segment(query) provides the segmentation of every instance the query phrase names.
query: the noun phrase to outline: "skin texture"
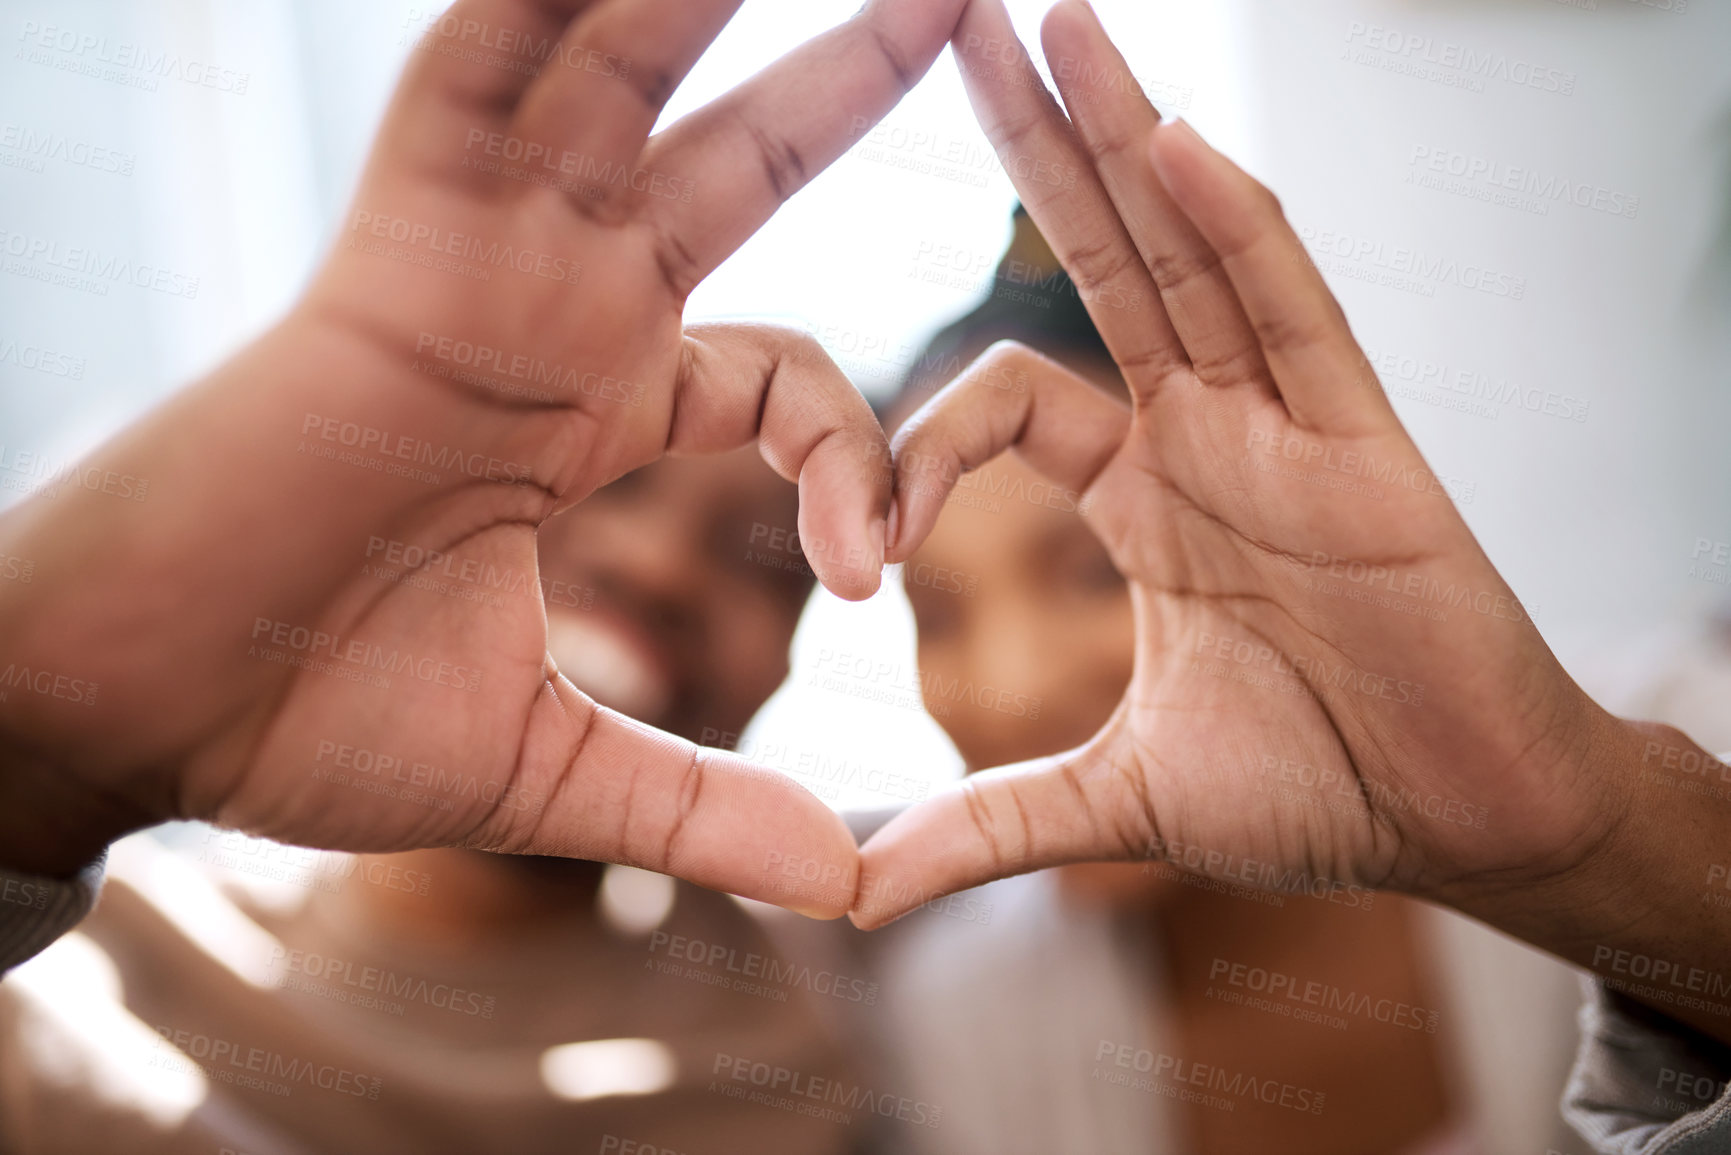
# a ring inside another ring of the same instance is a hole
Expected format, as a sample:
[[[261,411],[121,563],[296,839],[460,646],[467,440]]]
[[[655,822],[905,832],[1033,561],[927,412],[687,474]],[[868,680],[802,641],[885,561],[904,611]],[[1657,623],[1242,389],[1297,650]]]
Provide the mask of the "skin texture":
[[[1188,886],[1142,864],[1094,863],[1062,867],[1064,887],[1073,901],[1106,905],[1120,916],[1157,926],[1162,1031],[1171,1052],[1189,1061],[1326,1092],[1329,1107],[1319,1116],[1248,1101],[1231,1113],[1178,1102],[1171,1106],[1186,1134],[1186,1149],[1205,1153],[1274,1150],[1321,1155],[1399,1151],[1442,1129],[1447,1115],[1437,1034],[1425,1033],[1415,1012],[1396,1025],[1357,1017],[1346,1030],[1231,1002],[1224,996],[1253,994],[1223,978],[1221,964],[1257,968],[1394,1005],[1438,1010],[1420,962],[1411,904],[1388,894],[1362,905],[1290,895],[1277,907]],[[933,694],[927,703],[971,769],[1063,752],[1085,741],[1105,723],[1132,676],[1134,616],[1129,591],[1100,542],[1075,512],[1010,496],[990,506],[951,504],[902,571],[917,624],[923,686],[990,685],[1021,701],[1038,701],[1038,711],[1008,713]],[[1041,477],[1019,458],[1005,454],[980,469],[982,494],[1045,494]],[[1073,364],[1091,380],[1111,385],[1113,366]]]
[[[1083,293],[1131,393],[1126,407],[1031,351],[1000,347],[935,398],[896,435],[897,485],[888,556],[903,559],[928,533],[956,476],[1011,447],[1045,476],[1088,495],[1088,519],[1132,589],[1135,672],[1111,719],[1083,745],[1058,756],[982,774],[890,822],[864,849],[856,922],[874,927],[904,912],[903,894],[930,898],[1004,875],[1070,862],[1153,857],[1277,889],[1359,885],[1403,890],[1453,905],[1554,952],[1614,975],[1618,950],[1715,970],[1731,943],[1700,916],[1684,878],[1704,872],[1727,833],[1725,819],[1677,792],[1634,783],[1648,743],[1700,752],[1681,733],[1616,720],[1592,702],[1563,671],[1401,427],[1326,285],[1268,192],[1181,124],[1164,125],[1132,81],[1128,69],[1086,4],[1065,0],[1045,20],[1046,57],[1090,66],[1054,68],[1070,117],[1045,93],[997,0],[976,0],[957,29],[956,52],[976,111],[1032,216]],[[1341,596],[1316,578],[1338,562],[1392,573],[1402,589],[1464,588],[1484,594],[1437,621]],[[1703,1010],[1658,998],[1668,1012],[1724,1038],[1731,1007]],[[1025,392],[994,385],[1026,372]]]
[[[237,357],[94,454],[91,465],[151,480],[147,501],[128,503],[86,489],[12,510],[0,522],[0,544],[36,561],[41,580],[0,609],[0,650],[8,661],[100,684],[94,704],[20,693],[0,705],[0,841],[11,867],[65,875],[123,832],[169,817],[202,818],[292,843],[362,852],[451,845],[629,863],[830,917],[844,912],[853,894],[857,850],[838,818],[786,778],[698,748],[598,706],[558,674],[535,581],[537,527],[606,483],[667,453],[711,453],[751,444],[801,491],[801,539],[826,544],[813,564],[830,589],[856,599],[877,588],[888,496],[888,446],[863,400],[810,338],[755,326],[682,327],[686,294],[804,183],[835,159],[923,73],[952,33],[961,0],[879,0],[720,100],[648,138],[663,103],[737,6],[737,0],[461,0],[450,14],[571,48],[536,70],[501,69],[436,50],[416,52],[385,120],[339,245],[294,313]],[[336,743],[470,775],[475,787],[450,811],[412,809],[338,792],[310,773],[322,743]],[[411,544],[528,584],[498,606],[439,594],[365,570],[374,539]],[[351,641],[415,659],[433,678],[397,672],[385,690],[352,679]],[[444,338],[501,351],[488,386],[450,371],[465,355],[439,352]],[[290,666],[296,628],[337,640],[318,649],[333,673]],[[510,369],[519,357],[563,370],[533,394]],[[486,166],[491,143],[543,178],[532,182]],[[805,859],[821,865],[811,886],[773,867]],[[455,251],[469,274],[425,265]],[[419,477],[386,471],[407,458]]]
[[[639,720],[703,746],[724,746],[723,736],[738,734],[786,677],[789,645],[812,584],[807,573],[759,564],[751,544],[757,526],[791,527],[797,514],[797,495],[749,448],[709,458],[665,458],[605,487],[579,506],[548,521],[539,534],[539,556],[550,622],[563,617],[621,633],[643,664],[660,671],[670,689],[652,694],[661,704],[654,712],[633,713]],[[399,931],[461,944],[490,929],[553,921],[564,925],[592,910],[603,869],[593,862],[429,848],[384,860],[440,880],[431,897],[380,887],[357,888],[352,897],[359,919],[387,921]],[[620,671],[620,663],[587,663],[588,673],[571,675],[585,693],[623,709],[642,679]]]

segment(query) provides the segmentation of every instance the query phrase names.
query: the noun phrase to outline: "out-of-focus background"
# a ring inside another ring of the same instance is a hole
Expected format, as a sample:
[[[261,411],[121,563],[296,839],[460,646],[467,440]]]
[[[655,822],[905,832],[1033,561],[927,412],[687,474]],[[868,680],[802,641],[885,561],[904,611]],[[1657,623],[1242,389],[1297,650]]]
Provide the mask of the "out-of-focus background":
[[[1275,189],[1337,293],[1418,444],[1461,499],[1465,517],[1576,677],[1613,708],[1668,714],[1715,748],[1731,748],[1731,715],[1698,687],[1722,687],[1730,568],[1711,563],[1731,533],[1731,231],[1731,7],[1701,0],[1095,0],[1147,91],[1167,113],[1183,115]],[[438,9],[427,0],[155,0],[5,0],[0,22],[0,502],[16,501],[49,462],[68,462],[239,346],[290,305],[334,237],[384,103],[412,43]],[[760,317],[810,329],[873,399],[888,399],[927,334],[980,299],[1009,234],[1013,192],[969,115],[955,68],[946,58],[888,121],[810,187],[694,295],[690,319]],[[959,773],[959,759],[918,705],[910,614],[898,589],[858,607],[816,594],[795,643],[793,673],[742,743],[773,763],[816,751],[942,783]],[[850,15],[855,0],[750,0],[667,110],[671,118],[714,96],[802,39]],[[133,67],[99,66],[77,46],[85,35],[196,57],[226,71],[215,88]],[[168,271],[171,293],[92,276],[76,287],[48,283],[43,244]],[[892,704],[835,692],[812,675],[839,654],[869,662]],[[872,807],[892,800],[847,783],[830,793],[839,807]],[[1036,42],[1040,0],[1011,0],[1025,39]],[[1484,1031],[1519,1031],[1490,1007]]]

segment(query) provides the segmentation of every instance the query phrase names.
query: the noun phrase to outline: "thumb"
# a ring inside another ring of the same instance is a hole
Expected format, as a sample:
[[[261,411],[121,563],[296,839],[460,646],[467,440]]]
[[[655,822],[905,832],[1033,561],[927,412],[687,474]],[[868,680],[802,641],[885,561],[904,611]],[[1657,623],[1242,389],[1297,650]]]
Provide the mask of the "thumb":
[[[1121,778],[1091,745],[1080,750],[975,774],[949,790],[900,814],[869,839],[860,853],[860,886],[850,918],[861,929],[875,929],[926,903],[989,881],[1066,863],[1137,857],[1147,844],[1143,835],[1100,820],[1109,811],[1097,804]]]
[[[529,714],[512,797],[546,800],[534,814],[503,803],[468,845],[502,852],[569,857],[632,865],[682,878],[698,885],[784,906],[815,918],[835,918],[846,912],[856,891],[858,853],[854,839],[839,816],[791,778],[727,752],[702,748],[597,705],[560,675],[546,680]]]

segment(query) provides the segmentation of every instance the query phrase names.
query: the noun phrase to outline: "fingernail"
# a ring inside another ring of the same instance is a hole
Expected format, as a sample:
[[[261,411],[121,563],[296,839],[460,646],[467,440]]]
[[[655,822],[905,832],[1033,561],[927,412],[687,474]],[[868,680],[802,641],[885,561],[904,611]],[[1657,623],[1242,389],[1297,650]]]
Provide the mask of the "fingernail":
[[[841,917],[845,912],[833,912],[827,909],[801,907],[796,905],[791,905],[785,908],[796,914],[818,921],[833,921]]]
[[[899,525],[899,501],[893,500],[886,520],[884,542],[884,556],[887,560],[888,555],[887,551],[895,547]]]

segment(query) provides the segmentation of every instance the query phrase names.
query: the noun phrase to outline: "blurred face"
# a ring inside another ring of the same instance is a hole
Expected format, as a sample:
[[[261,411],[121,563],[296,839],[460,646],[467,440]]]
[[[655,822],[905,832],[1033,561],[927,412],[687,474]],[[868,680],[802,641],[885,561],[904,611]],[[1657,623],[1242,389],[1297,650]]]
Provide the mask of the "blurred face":
[[[599,702],[693,741],[721,746],[721,734],[736,735],[786,676],[789,645],[810,586],[798,552],[766,547],[789,539],[797,520],[796,489],[776,476],[751,448],[718,457],[668,458],[632,473],[542,527],[539,562],[547,598],[550,650],[564,675]]]
[[[1058,752],[1084,742],[1107,720],[1129,681],[1132,668],[1132,612],[1127,586],[1079,515],[1033,501],[1050,492],[1050,484],[1017,459],[1005,455],[984,468],[968,503],[948,503],[931,538],[904,567],[904,582],[918,626],[918,653],[927,708],[945,729],[971,771]]]

